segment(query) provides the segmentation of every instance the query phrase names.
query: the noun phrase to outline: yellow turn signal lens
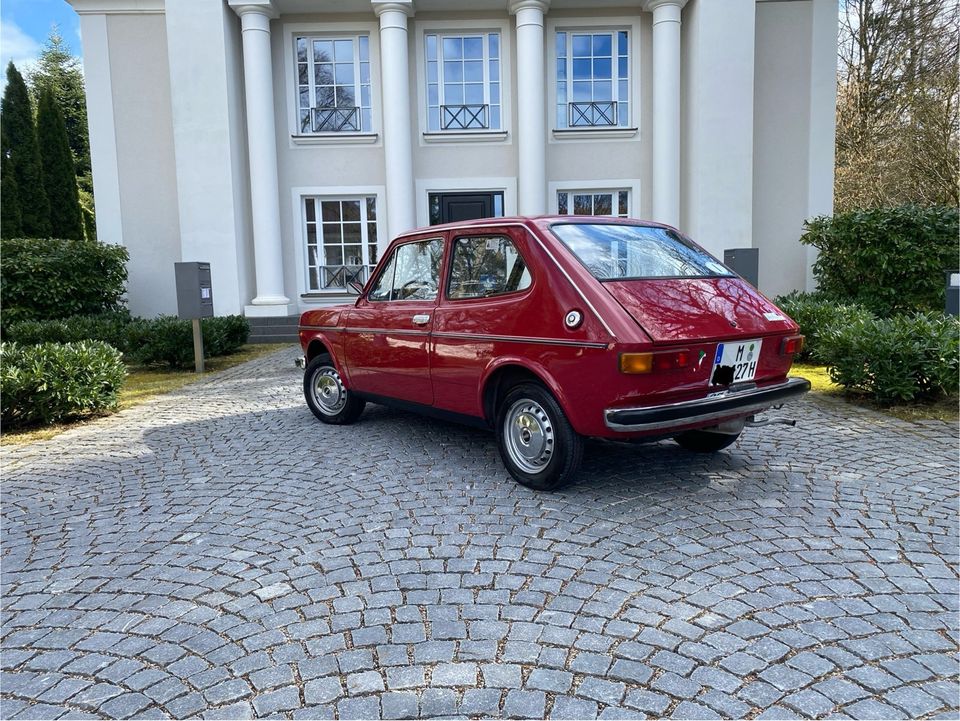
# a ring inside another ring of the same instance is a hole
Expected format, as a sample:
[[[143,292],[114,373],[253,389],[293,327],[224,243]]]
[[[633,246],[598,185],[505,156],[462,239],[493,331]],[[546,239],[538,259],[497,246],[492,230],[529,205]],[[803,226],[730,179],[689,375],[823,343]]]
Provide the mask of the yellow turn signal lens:
[[[622,353],[620,356],[620,368],[621,372],[629,374],[643,374],[652,372],[653,368],[653,353]]]

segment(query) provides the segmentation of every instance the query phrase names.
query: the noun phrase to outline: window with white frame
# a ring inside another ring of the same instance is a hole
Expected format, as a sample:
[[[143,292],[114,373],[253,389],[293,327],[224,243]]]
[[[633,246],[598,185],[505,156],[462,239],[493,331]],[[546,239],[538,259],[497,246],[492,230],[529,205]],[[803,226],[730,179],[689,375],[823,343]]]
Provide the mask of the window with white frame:
[[[345,290],[351,280],[363,284],[377,262],[377,229],[376,198],[372,196],[355,198],[303,197],[303,208],[307,258],[307,290],[312,291]]]
[[[440,34],[430,33],[425,36],[427,107],[427,131],[500,130],[501,126],[500,36],[497,31],[472,34]]]
[[[630,68],[629,33],[625,30],[603,31],[565,31],[556,32],[557,128],[568,129],[581,128],[626,127],[630,124],[630,97],[629,78]]]
[[[558,215],[587,215],[625,217],[629,217],[629,190],[623,189],[616,190],[568,190],[558,191],[557,197]]]
[[[369,38],[365,35],[341,37],[321,37],[301,36],[295,37],[299,130],[301,134],[336,132],[372,132],[371,93],[369,50]]]

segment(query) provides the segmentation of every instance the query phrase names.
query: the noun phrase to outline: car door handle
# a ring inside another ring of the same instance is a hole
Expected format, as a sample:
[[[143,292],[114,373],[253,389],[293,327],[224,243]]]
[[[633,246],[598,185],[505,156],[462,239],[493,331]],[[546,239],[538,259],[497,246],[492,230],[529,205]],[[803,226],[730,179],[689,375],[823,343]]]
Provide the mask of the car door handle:
[[[412,321],[414,325],[426,325],[430,319],[430,315],[426,314],[418,314],[412,317]]]

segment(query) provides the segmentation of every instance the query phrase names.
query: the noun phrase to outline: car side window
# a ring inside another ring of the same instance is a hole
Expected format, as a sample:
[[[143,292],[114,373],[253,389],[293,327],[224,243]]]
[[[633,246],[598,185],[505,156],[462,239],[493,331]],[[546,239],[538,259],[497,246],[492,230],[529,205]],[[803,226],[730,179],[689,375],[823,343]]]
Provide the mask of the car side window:
[[[443,242],[440,238],[403,244],[397,247],[367,297],[369,301],[408,300],[434,300],[437,296],[443,248]]]
[[[523,259],[513,242],[505,236],[488,236],[460,237],[454,241],[449,284],[447,297],[451,299],[462,299],[486,297],[515,292],[531,286],[531,276]]]

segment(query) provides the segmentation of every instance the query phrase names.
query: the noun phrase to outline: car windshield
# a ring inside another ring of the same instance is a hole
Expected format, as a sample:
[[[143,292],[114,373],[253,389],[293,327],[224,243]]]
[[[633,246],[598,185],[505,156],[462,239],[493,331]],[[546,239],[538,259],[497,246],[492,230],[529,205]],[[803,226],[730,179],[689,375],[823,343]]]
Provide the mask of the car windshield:
[[[665,228],[619,224],[585,223],[559,223],[552,226],[553,233],[568,247],[596,278],[602,281],[642,278],[733,276],[730,270],[678,232]]]

